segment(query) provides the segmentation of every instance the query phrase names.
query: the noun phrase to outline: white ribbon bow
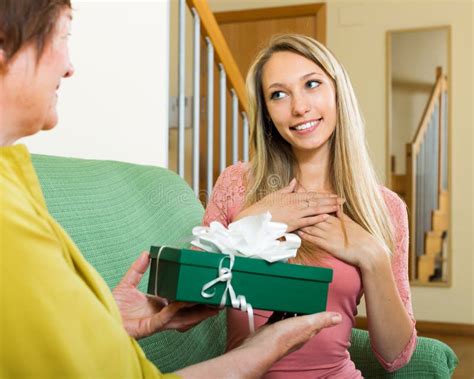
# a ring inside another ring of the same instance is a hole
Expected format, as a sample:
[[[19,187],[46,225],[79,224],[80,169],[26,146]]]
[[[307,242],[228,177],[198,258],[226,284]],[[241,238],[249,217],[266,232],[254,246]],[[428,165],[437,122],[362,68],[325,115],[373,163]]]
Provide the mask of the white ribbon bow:
[[[201,296],[205,298],[212,298],[215,294],[215,289],[213,289],[211,293],[205,291],[210,289],[215,285],[221,282],[225,282],[226,284],[223,294],[221,298],[220,307],[224,307],[227,300],[227,294],[229,294],[230,300],[233,307],[242,311],[247,312],[250,332],[253,333],[255,332],[253,309],[250,303],[247,303],[245,296],[236,294],[231,284],[232,276],[232,270],[235,260],[234,255],[226,255],[220,260],[218,270],[218,277],[207,283],[202,287]],[[223,267],[224,262],[228,257],[229,261],[229,267]]]
[[[288,226],[283,223],[270,221],[272,217],[269,211],[262,214],[245,217],[235,222],[229,224],[227,228],[217,221],[211,222],[209,227],[205,227],[201,226],[193,228],[193,234],[194,238],[191,244],[206,251],[243,256],[254,258],[260,258],[269,262],[282,261],[295,257],[297,250],[301,244],[301,240],[299,236],[295,234],[286,232]]]

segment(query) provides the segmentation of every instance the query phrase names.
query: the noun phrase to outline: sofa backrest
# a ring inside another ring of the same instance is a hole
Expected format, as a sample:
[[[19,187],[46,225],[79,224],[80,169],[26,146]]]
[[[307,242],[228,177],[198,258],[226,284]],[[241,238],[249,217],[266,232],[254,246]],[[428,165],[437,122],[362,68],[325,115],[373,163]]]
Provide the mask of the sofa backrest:
[[[167,169],[119,162],[33,155],[32,159],[40,181],[49,211],[71,236],[85,257],[102,276],[111,289],[117,284],[128,268],[141,252],[149,249],[151,245],[166,245],[182,247],[189,243],[192,227],[201,224],[203,209],[190,187],[178,176]],[[219,316],[207,320],[187,333],[165,332],[139,341],[148,356],[162,371],[168,372],[216,356],[223,352],[226,338],[225,316],[222,311]],[[147,273],[141,282],[140,289],[145,292],[148,279]]]

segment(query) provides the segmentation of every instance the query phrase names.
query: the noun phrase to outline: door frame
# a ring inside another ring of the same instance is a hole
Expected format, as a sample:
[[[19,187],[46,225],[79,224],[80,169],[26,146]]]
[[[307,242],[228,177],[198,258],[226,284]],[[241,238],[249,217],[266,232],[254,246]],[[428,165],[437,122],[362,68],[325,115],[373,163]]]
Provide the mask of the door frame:
[[[289,6],[262,8],[239,10],[233,11],[215,12],[214,15],[219,25],[223,24],[239,22],[256,21],[275,19],[291,18],[301,16],[314,16],[316,19],[316,34],[315,38],[321,43],[326,44],[326,11],[327,13],[326,3],[316,3],[310,4]]]

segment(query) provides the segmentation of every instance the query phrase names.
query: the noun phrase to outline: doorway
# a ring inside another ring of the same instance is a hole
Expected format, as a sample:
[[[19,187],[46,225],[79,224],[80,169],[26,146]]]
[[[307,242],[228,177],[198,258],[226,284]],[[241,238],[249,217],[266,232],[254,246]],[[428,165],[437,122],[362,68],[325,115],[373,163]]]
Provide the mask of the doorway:
[[[314,4],[278,7],[220,12],[214,13],[218,23],[244,79],[253,60],[258,52],[274,34],[291,33],[296,33],[310,36],[325,44],[326,40],[326,6],[323,2]]]

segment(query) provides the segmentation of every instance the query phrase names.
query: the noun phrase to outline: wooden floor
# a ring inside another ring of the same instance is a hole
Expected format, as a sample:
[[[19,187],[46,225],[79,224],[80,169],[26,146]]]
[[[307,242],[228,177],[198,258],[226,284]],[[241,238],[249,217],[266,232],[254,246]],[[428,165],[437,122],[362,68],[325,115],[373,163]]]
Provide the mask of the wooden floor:
[[[474,336],[460,336],[445,334],[424,333],[426,334],[418,333],[421,336],[438,339],[451,347],[459,358],[459,364],[454,373],[452,378],[457,379],[474,379]]]

